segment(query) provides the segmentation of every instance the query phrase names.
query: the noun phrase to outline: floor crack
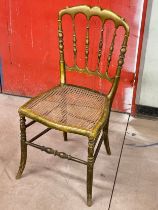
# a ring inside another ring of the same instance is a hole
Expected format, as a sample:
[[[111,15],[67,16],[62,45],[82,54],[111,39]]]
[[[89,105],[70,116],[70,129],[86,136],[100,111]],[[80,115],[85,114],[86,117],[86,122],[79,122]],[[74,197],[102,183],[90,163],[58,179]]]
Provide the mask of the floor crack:
[[[117,178],[118,170],[119,168],[122,155],[124,145],[126,136],[129,123],[130,115],[130,113],[127,120],[127,123],[125,131],[122,145],[120,154],[118,163],[116,172],[113,186],[111,195],[109,205],[108,210],[110,210],[112,200],[114,191]]]

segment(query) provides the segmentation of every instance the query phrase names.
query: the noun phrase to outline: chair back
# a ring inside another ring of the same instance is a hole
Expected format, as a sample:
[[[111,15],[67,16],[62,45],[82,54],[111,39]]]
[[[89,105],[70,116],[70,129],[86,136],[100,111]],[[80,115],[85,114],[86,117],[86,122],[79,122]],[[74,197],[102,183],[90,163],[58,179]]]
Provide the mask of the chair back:
[[[84,5],[80,6],[68,7],[64,9],[59,12],[58,23],[59,48],[60,54],[60,73],[61,85],[66,83],[66,70],[71,71],[75,71],[88,74],[90,75],[94,75],[100,78],[108,80],[112,85],[110,90],[107,96],[112,101],[114,97],[118,84],[122,67],[124,61],[127,45],[129,34],[129,27],[128,25],[123,18],[119,16],[113,12],[109,10],[101,9],[99,6],[91,7]],[[99,44],[98,48],[97,65],[96,69],[92,71],[88,66],[89,50],[89,38],[90,20],[92,16],[96,16],[100,18],[101,22],[101,28]],[[85,64],[84,68],[80,68],[77,64],[77,41],[75,23],[75,16],[80,13],[86,16],[87,21],[86,26],[85,49]],[[71,16],[72,20],[73,35],[72,39],[73,45],[73,54],[74,62],[73,66],[68,66],[65,61],[64,56],[64,45],[63,36],[62,19],[65,14],[66,16],[66,14]],[[110,45],[108,54],[107,58],[106,69],[104,73],[102,73],[99,69],[102,53],[103,44],[103,40],[104,26],[107,20],[111,20],[114,24],[114,30],[112,40]],[[109,68],[112,58],[117,31],[120,26],[124,28],[124,34],[123,41],[121,46],[120,53],[118,58],[116,72],[114,76],[110,77],[108,72]]]

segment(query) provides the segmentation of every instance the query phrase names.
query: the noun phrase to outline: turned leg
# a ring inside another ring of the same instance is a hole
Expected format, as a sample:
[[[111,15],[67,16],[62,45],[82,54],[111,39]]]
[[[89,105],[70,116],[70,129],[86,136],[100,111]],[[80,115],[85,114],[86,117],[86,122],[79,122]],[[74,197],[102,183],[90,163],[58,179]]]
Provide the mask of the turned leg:
[[[67,132],[63,132],[64,141],[65,141],[69,140],[67,138]]]
[[[20,122],[21,138],[21,159],[19,168],[18,172],[16,176],[16,180],[17,179],[21,178],[21,176],[25,167],[27,158],[27,146],[25,142],[26,140],[26,130],[25,121],[26,121],[24,116],[20,115]]]
[[[90,206],[92,205],[92,193],[93,177],[93,171],[94,159],[93,155],[94,151],[94,141],[93,139],[89,139],[88,146],[88,159],[87,163],[88,161],[87,166],[87,205]]]
[[[108,122],[103,129],[103,132],[104,144],[108,155],[111,155],[111,152],[109,144],[108,130],[108,128],[109,122]]]

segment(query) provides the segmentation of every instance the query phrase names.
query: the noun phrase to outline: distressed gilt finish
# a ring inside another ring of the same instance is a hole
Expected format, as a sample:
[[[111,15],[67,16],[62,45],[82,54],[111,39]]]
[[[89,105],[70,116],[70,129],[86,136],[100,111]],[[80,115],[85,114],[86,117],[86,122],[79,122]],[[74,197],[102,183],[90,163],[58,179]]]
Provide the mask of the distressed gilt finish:
[[[105,79],[112,83],[112,87],[107,95],[102,94],[98,92],[91,90],[89,91],[105,96],[106,102],[104,105],[104,111],[95,125],[91,131],[86,128],[82,128],[64,125],[48,119],[36,114],[34,111],[26,109],[27,105],[33,102],[38,98],[42,97],[42,94],[30,100],[19,109],[20,118],[21,140],[21,160],[19,170],[16,179],[20,178],[22,174],[25,167],[27,155],[27,145],[34,147],[47,153],[55,155],[61,158],[71,160],[76,162],[81,163],[87,166],[87,205],[90,206],[92,205],[92,195],[93,173],[93,167],[101,146],[103,141],[108,155],[112,154],[111,153],[109,143],[108,133],[108,129],[111,106],[115,95],[120,77],[121,69],[124,61],[127,45],[129,34],[129,27],[123,18],[108,10],[102,9],[99,7],[91,7],[84,5],[80,5],[82,6],[68,7],[59,12],[58,25],[59,48],[60,58],[60,85],[52,89],[53,91],[59,87],[65,87],[70,85],[66,83],[66,71],[76,71],[80,73],[84,73],[96,76],[102,79]],[[63,131],[63,136],[65,141],[67,141],[67,132],[83,135],[88,137],[88,156],[87,161],[85,161],[67,154],[48,147],[43,146],[31,143],[41,136],[47,132],[52,129]],[[89,32],[90,26],[89,22],[92,16],[98,16],[102,22],[102,26],[100,34],[100,39],[98,49],[97,66],[95,71],[91,71],[88,67],[89,47]],[[79,12],[85,15],[87,19],[86,31],[85,44],[85,68],[80,68],[77,64],[77,40],[75,26],[75,17]],[[74,58],[74,62],[73,66],[68,66],[65,61],[64,56],[64,45],[62,23],[62,17],[66,14],[72,16],[73,38],[72,36]],[[112,20],[115,26],[114,34],[113,35],[109,50],[109,54],[107,58],[107,63],[106,70],[103,74],[99,70],[101,57],[102,53],[103,41],[104,26],[107,20]],[[110,77],[108,72],[114,50],[115,40],[117,34],[117,30],[121,25],[125,31],[123,42],[120,51],[116,73],[114,77]],[[43,131],[39,134],[34,137],[30,140],[26,140],[26,129],[30,126],[36,122],[38,122],[48,127],[48,128]],[[30,123],[26,124],[25,121],[25,116],[33,120]],[[102,134],[96,149],[95,149],[97,141],[100,135],[102,130]],[[66,103],[67,99],[63,95],[63,103]],[[89,90],[89,89],[81,87],[82,89]],[[65,108],[64,108],[67,113],[66,106]],[[74,88],[77,86],[71,86]],[[65,117],[65,115],[61,115]]]
[[[21,177],[22,174],[26,164],[27,156],[27,151],[26,136],[26,127],[25,123],[26,121],[24,116],[20,115],[20,122],[21,138],[21,158],[19,170],[16,177],[17,179]]]
[[[87,205],[90,206],[92,205],[92,192],[93,178],[93,174],[94,158],[94,139],[89,138],[88,147],[88,153],[87,168]]]

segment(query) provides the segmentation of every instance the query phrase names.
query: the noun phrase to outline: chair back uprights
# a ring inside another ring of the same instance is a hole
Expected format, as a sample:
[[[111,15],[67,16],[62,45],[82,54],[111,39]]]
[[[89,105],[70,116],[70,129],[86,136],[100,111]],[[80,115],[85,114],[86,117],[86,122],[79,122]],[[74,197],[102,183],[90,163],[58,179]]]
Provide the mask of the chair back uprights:
[[[60,56],[60,77],[61,85],[65,84],[66,82],[66,70],[72,71],[76,71],[78,72],[96,76],[100,78],[108,80],[112,85],[109,92],[108,93],[107,97],[112,101],[114,97],[118,84],[120,77],[120,75],[125,56],[127,45],[129,34],[129,27],[128,25],[123,18],[119,16],[113,12],[108,10],[102,9],[99,7],[91,7],[84,5],[80,5],[82,6],[68,7],[59,12],[58,25],[59,46]],[[100,18],[102,24],[101,29],[98,50],[97,66],[95,70],[95,71],[88,68],[89,48],[89,33],[90,25],[89,23],[92,16],[96,16]],[[76,59],[77,61],[77,47],[76,42],[77,42],[75,26],[75,16],[80,13],[86,16],[87,22],[86,26],[85,49],[85,64],[84,68],[80,68],[77,64]],[[74,62],[73,66],[69,66],[65,63],[64,56],[64,45],[63,36],[62,21],[62,17],[67,14],[71,16],[72,20],[73,36],[72,40],[73,42],[73,50]],[[106,68],[104,73],[100,73],[99,67],[101,59],[103,43],[103,40],[104,26],[107,20],[111,20],[114,24],[115,27],[107,58]],[[118,59],[116,72],[114,76],[110,78],[108,71],[109,71],[109,67],[111,62],[114,49],[116,34],[117,36],[117,31],[120,26],[124,28],[124,38],[121,46],[120,53]]]

